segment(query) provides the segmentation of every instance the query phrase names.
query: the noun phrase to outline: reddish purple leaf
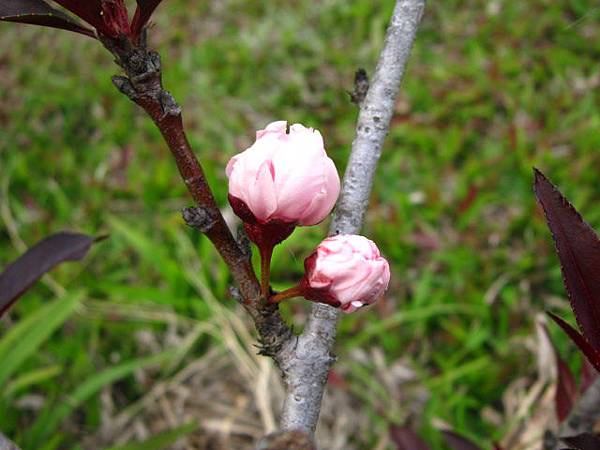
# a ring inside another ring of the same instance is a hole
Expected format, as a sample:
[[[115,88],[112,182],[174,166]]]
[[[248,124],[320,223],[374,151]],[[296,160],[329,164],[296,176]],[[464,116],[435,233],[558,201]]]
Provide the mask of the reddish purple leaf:
[[[143,28],[148,22],[150,18],[154,11],[163,0],[137,0],[138,5],[135,12],[131,27],[132,33],[135,36],[140,35],[139,34]]]
[[[557,369],[558,373],[557,388],[555,396],[556,414],[557,412],[558,421],[561,422],[565,420],[569,414],[578,396],[578,395],[575,377],[570,369],[562,359],[557,355]]]
[[[579,435],[570,437],[563,437],[560,439],[568,445],[573,447],[578,450],[600,450],[600,436],[590,433],[584,433]]]
[[[468,439],[452,431],[445,430],[441,432],[447,445],[453,450],[481,450],[479,446],[478,446]]]
[[[127,7],[124,0],[101,0],[102,14],[103,21],[109,30],[111,30],[110,34],[114,37],[125,36],[130,36],[131,34]]]
[[[70,17],[61,11],[54,8],[42,0],[0,0],[0,20],[21,23],[44,26],[66,30],[78,33],[95,38],[93,30],[83,27]]]
[[[61,262],[79,260],[86,255],[90,247],[97,239],[83,234],[66,232],[60,232],[43,239],[30,248],[22,255],[10,264],[6,268],[0,275],[0,316],[30,287],[41,277]]]
[[[573,373],[568,366],[560,356],[556,348],[546,327],[542,326],[543,329],[552,347],[555,358],[557,370],[557,383],[555,397],[555,407],[558,420],[560,423],[568,416],[575,402],[578,395],[575,377]]]
[[[407,427],[392,426],[390,429],[390,436],[393,442],[395,443],[397,450],[430,450],[430,448],[414,431]]]
[[[535,194],[545,213],[547,223],[552,233],[561,265],[564,283],[579,326],[584,335],[594,348],[600,351],[600,240],[594,230],[585,222],[577,211],[560,192],[541,172],[536,169],[534,188]]]
[[[107,27],[102,16],[102,0],[53,0],[85,21],[104,34],[108,35],[112,35],[112,31]]]
[[[566,322],[558,316],[548,311],[549,316],[559,325],[577,346],[593,366],[600,372],[600,354],[589,342],[585,337]]]
[[[580,390],[579,388],[580,393],[584,393],[588,389],[598,376],[599,374],[592,364],[589,362],[587,358],[583,358],[581,370],[581,379]]]

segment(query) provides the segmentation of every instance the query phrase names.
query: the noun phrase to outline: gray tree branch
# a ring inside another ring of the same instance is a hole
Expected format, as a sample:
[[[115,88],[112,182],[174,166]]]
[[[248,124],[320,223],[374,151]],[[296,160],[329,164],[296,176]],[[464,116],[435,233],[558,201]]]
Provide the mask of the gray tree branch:
[[[361,229],[372,187],[374,175],[394,110],[397,94],[415,38],[425,5],[425,0],[397,0],[371,85],[365,99],[361,102],[355,138],[344,178],[341,196],[336,207],[329,234],[357,234]],[[339,310],[323,304],[315,304],[303,333],[298,338],[295,346],[285,358],[279,358],[279,365],[283,372],[287,390],[280,427],[286,430],[300,430],[313,435],[317,424],[323,394],[329,371],[335,359],[332,350],[334,344]]]
[[[1,433],[0,434],[0,450],[20,450],[14,443],[7,438]]]

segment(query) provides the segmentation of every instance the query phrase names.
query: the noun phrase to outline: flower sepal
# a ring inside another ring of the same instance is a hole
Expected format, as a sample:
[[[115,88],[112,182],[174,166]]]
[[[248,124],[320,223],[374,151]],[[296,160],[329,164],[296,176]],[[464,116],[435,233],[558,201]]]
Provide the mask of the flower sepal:
[[[254,215],[243,201],[229,194],[229,202],[236,215],[241,218],[244,224],[244,228],[250,240],[257,245],[260,249],[267,248],[272,248],[286,239],[292,234],[296,226],[296,223],[290,223],[275,219],[270,220],[265,223],[260,222]]]

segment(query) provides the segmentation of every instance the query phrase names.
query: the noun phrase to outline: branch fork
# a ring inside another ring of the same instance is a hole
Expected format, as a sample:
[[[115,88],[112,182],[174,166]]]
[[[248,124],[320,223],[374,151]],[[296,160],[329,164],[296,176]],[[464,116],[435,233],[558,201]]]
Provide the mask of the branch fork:
[[[205,177],[202,167],[191,148],[184,129],[180,106],[162,84],[161,62],[159,54],[147,48],[145,27],[152,12],[159,2],[138,2],[138,9],[131,25],[126,21],[119,22],[115,33],[105,32],[102,17],[89,16],[89,4],[81,1],[71,8],[99,31],[95,36],[92,30],[63,22],[61,27],[97,38],[115,56],[115,62],[124,70],[124,75],[113,76],[112,80],[117,89],[142,108],[158,127],[174,158],[182,179],[196,204],[182,213],[187,224],[203,232],[211,241],[229,268],[237,285],[234,292],[252,318],[259,334],[260,353],[272,358],[281,371],[287,391],[281,421],[284,439],[295,432],[308,438],[301,447],[285,440],[288,450],[313,448],[311,442],[318,420],[321,401],[329,370],[336,359],[332,352],[339,311],[325,304],[314,304],[303,333],[296,337],[280,315],[277,301],[296,294],[290,291],[272,295],[268,281],[268,261],[271,255],[263,254],[262,287],[252,267],[249,248],[246,239],[236,240],[227,226]],[[425,0],[397,0],[378,65],[370,86],[364,72],[358,72],[353,100],[360,106],[356,135],[341,194],[329,234],[358,234],[365,213],[376,167],[393,112],[395,98],[423,11]],[[3,439],[0,434],[0,449],[11,448]],[[266,444],[263,448],[280,448]]]
[[[142,43],[140,47],[109,40],[104,44],[115,56],[117,62],[125,71],[127,77],[114,77],[113,81],[119,90],[144,109],[156,123],[173,154],[182,177],[197,204],[196,209],[185,209],[184,214],[187,223],[205,233],[223,257],[239,286],[239,293],[258,330],[261,354],[272,357],[282,373],[287,392],[280,425],[283,430],[298,430],[312,437],[317,424],[321,402],[328,373],[335,359],[332,351],[339,311],[325,304],[314,304],[307,324],[301,336],[294,336],[279,314],[277,301],[296,293],[291,292],[275,294],[269,303],[271,293],[268,284],[268,258],[263,254],[262,284],[256,277],[248,256],[232,236],[216,204],[199,163],[192,151],[184,132],[180,108],[172,97],[162,88],[160,59],[155,52],[148,51]],[[395,98],[425,5],[425,0],[397,0],[384,45],[371,85],[362,70],[357,73],[354,98],[360,109],[355,139],[341,194],[329,234],[355,234],[359,232],[367,206],[375,170],[394,109]]]
[[[187,225],[198,230],[203,233],[205,233],[211,229],[216,223],[217,219],[211,210],[198,206],[193,206],[183,209],[182,216]]]

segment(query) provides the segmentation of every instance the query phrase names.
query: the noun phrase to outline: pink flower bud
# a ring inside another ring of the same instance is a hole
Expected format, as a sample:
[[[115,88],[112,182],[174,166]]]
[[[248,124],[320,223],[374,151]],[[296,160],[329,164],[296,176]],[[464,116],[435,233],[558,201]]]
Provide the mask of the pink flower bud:
[[[246,222],[264,224],[274,221],[297,225],[314,225],[324,220],[331,211],[338,197],[340,189],[340,180],[333,161],[326,154],[322,137],[318,131],[298,124],[293,124],[287,134],[285,121],[272,122],[263,130],[257,132],[256,141],[250,148],[232,158],[227,165],[226,173],[229,179],[229,197],[234,211]]]
[[[346,313],[353,312],[365,305],[374,303],[384,293],[388,286],[390,278],[390,271],[388,262],[381,256],[377,247],[371,240],[359,235],[337,235],[324,240],[305,261],[305,274],[300,285],[303,294],[307,299],[325,303],[339,307]]]

